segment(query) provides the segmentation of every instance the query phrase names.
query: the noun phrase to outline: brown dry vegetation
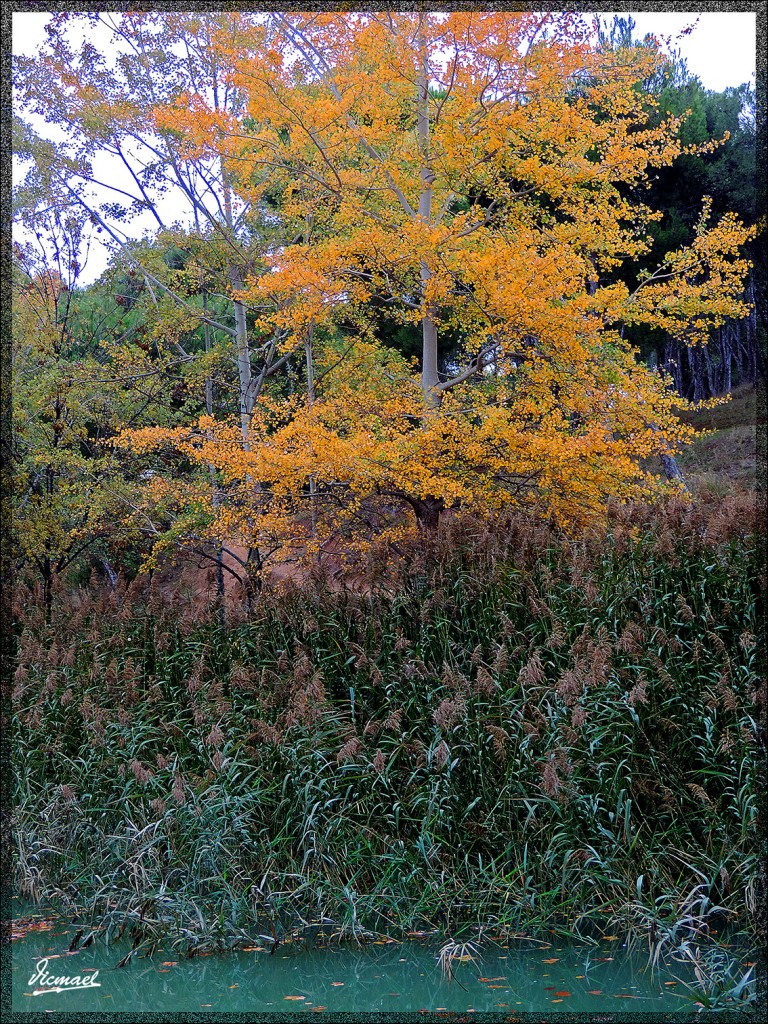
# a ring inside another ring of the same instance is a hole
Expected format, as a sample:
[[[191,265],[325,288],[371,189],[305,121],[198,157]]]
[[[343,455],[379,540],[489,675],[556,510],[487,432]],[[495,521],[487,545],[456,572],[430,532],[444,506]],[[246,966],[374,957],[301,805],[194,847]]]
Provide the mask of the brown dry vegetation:
[[[735,492],[722,498],[613,509],[611,531],[567,539],[550,526],[519,515],[483,522],[459,516],[418,539],[398,561],[372,555],[363,570],[364,587],[344,588],[317,567],[305,578],[266,586],[250,619],[235,605],[225,629],[190,590],[166,591],[157,579],[75,594],[57,603],[52,624],[27,604],[15,682],[17,882],[26,895],[45,899],[58,892],[68,908],[90,907],[98,919],[139,920],[148,935],[182,921],[188,941],[219,941],[215,921],[224,907],[230,933],[250,935],[254,886],[288,921],[322,914],[354,932],[383,913],[394,935],[426,921],[445,928],[493,919],[511,929],[560,927],[569,932],[612,917],[618,927],[672,944],[684,936],[702,938],[716,921],[752,928],[759,861],[755,821],[765,701],[760,624],[764,573],[755,544],[760,509],[754,494]]]
[[[756,388],[747,386],[736,390],[727,404],[693,413],[682,413],[680,418],[706,433],[679,457],[679,462],[693,498],[707,507],[715,505],[725,497],[757,491],[765,469],[765,448],[759,457],[759,445],[766,426],[765,404],[760,399]],[[163,586],[173,587],[175,578],[182,588],[195,593],[203,606],[214,599],[216,592],[215,570],[209,565],[190,562],[183,567],[169,565],[161,575]],[[321,569],[330,580],[366,589],[365,573],[346,565],[341,544],[323,554]],[[284,561],[278,556],[268,565],[264,575],[265,583],[270,586],[306,578],[306,570],[294,561]],[[225,571],[224,582],[227,608],[236,608],[243,600],[243,588],[231,573]],[[229,544],[235,554],[243,560],[247,553],[245,547]],[[240,568],[235,559],[225,555],[224,563],[236,571]],[[450,510],[444,514],[447,521],[455,517]],[[661,473],[660,464],[652,467]]]
[[[694,491],[706,489],[722,494],[735,490],[748,490],[759,488],[765,475],[765,454],[766,408],[755,387],[746,387],[737,390],[727,404],[710,409],[681,415],[682,420],[708,432],[682,454],[679,460],[681,468]]]

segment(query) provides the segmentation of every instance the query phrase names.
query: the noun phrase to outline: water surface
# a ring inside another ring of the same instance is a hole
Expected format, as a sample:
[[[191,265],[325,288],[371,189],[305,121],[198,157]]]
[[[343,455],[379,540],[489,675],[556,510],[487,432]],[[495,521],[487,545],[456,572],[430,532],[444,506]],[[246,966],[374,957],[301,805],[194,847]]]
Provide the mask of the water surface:
[[[573,947],[554,941],[549,945],[525,939],[511,940],[507,946],[488,944],[481,948],[477,962],[456,963],[454,980],[445,978],[437,961],[438,946],[426,940],[307,950],[303,943],[280,946],[272,953],[262,946],[223,955],[204,955],[186,959],[167,944],[149,957],[136,956],[125,967],[116,967],[131,947],[122,941],[108,946],[98,939],[86,949],[67,952],[76,929],[37,910],[36,929],[26,931],[12,942],[12,1005],[15,1012],[223,1012],[325,1014],[331,1017],[340,1012],[492,1012],[504,1015],[516,1012],[641,1012],[649,1015],[696,1008],[683,983],[692,979],[682,963],[660,973],[647,970],[647,956],[641,951],[629,952],[618,939],[605,939],[595,947]],[[30,979],[40,958],[48,958],[48,971],[55,976],[98,973],[99,988],[83,991],[50,992],[36,995]]]

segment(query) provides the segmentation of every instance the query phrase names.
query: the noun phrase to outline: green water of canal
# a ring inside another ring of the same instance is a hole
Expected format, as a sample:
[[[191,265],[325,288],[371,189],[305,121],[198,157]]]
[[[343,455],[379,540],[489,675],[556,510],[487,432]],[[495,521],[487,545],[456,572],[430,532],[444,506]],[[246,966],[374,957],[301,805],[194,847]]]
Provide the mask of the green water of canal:
[[[317,1014],[332,1018],[340,1012],[444,1012],[509,1014],[523,1012],[640,1012],[648,1014],[695,1011],[694,996],[684,986],[694,978],[685,964],[675,964],[654,972],[647,968],[647,953],[627,951],[619,939],[606,939],[593,947],[573,947],[554,941],[549,945],[520,938],[506,945],[483,945],[476,962],[456,963],[454,980],[444,978],[437,960],[438,946],[426,940],[340,948],[308,949],[302,944],[280,946],[272,953],[262,947],[220,955],[184,957],[174,953],[171,945],[156,950],[151,957],[136,957],[123,967],[116,966],[131,946],[94,941],[87,949],[67,952],[76,929],[38,912],[32,923],[39,929],[18,928],[11,947],[12,1005],[14,1012],[127,1012]],[[96,984],[87,989],[55,991],[40,982],[41,968],[48,978],[70,977],[91,978]]]

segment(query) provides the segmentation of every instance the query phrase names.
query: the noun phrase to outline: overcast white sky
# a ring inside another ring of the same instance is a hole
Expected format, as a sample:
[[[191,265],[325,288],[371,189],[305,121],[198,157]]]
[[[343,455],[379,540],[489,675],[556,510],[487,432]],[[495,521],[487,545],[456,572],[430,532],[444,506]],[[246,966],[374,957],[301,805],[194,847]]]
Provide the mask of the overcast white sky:
[[[756,17],[754,13],[734,13],[723,11],[698,14],[682,12],[648,12],[630,14],[637,24],[636,36],[642,37],[648,31],[660,36],[675,35],[682,29],[698,19],[697,26],[691,34],[681,39],[678,43],[692,73],[700,78],[705,87],[718,91],[754,78],[756,46]],[[12,44],[14,53],[34,54],[45,38],[44,27],[50,17],[49,13],[24,13],[13,13],[13,35]]]
[[[699,14],[680,12],[671,13],[659,12],[631,14],[637,25],[635,35],[641,37],[648,32],[661,36],[672,35],[673,48],[679,48],[687,62],[690,73],[698,77],[706,88],[717,91],[749,81],[754,84],[756,63],[756,15],[752,13],[733,13],[724,11]],[[697,25],[690,34],[676,41],[674,37],[685,27],[695,21]]]
[[[698,77],[706,88],[717,91],[749,81],[754,84],[756,61],[756,15],[752,13],[732,13],[723,10],[704,13],[678,12],[627,13],[636,23],[635,37],[641,38],[650,31],[662,41],[669,36],[672,49],[679,49],[687,62],[689,72]],[[44,27],[51,15],[45,12],[37,13],[17,12],[13,14],[12,49],[16,54],[34,55],[46,39]],[[91,249],[88,267],[81,279],[81,283],[95,279],[106,267],[107,253]],[[694,29],[686,36],[678,37],[681,30],[695,23]],[[613,16],[608,13],[602,16],[609,19]]]

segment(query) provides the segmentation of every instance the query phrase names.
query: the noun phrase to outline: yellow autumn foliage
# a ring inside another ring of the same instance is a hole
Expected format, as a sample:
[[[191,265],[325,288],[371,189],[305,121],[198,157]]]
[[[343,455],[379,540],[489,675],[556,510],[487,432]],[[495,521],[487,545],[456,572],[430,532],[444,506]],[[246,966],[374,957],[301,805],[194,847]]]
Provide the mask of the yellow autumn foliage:
[[[205,417],[188,429],[127,432],[119,442],[141,452],[164,445],[220,472],[230,498],[211,512],[214,533],[257,545],[265,538],[314,549],[342,533],[348,541],[435,524],[442,510],[460,507],[482,513],[515,504],[575,529],[604,515],[607,499],[647,499],[667,485],[642,467],[656,455],[674,455],[694,434],[678,421],[668,379],[642,365],[623,335],[623,325],[650,324],[695,345],[727,317],[746,315],[741,289],[748,267],[740,249],[753,232],[729,214],[713,225],[706,204],[692,245],[667,255],[659,268],[630,288],[618,271],[650,249],[649,227],[658,216],[641,200],[653,172],[692,150],[678,139],[683,118],[658,119],[654,99],[640,86],[664,61],[652,47],[605,50],[577,15],[466,11],[441,14],[318,12],[273,14],[263,23],[233,14],[215,40],[223,75],[243,99],[241,114],[212,107],[203,96],[186,96],[152,111],[158,129],[178,132],[192,157],[218,154],[242,200],[255,204],[279,203],[286,241],[266,254],[266,269],[245,277],[235,297],[257,312],[260,330],[279,332],[282,353],[308,348],[306,393],[290,399],[264,395],[255,403],[247,439],[238,425]],[[421,371],[377,344],[370,309],[375,298],[398,322],[423,328]],[[463,363],[439,369],[438,340],[447,330],[460,333]],[[353,324],[345,355],[337,360],[339,335]]]

